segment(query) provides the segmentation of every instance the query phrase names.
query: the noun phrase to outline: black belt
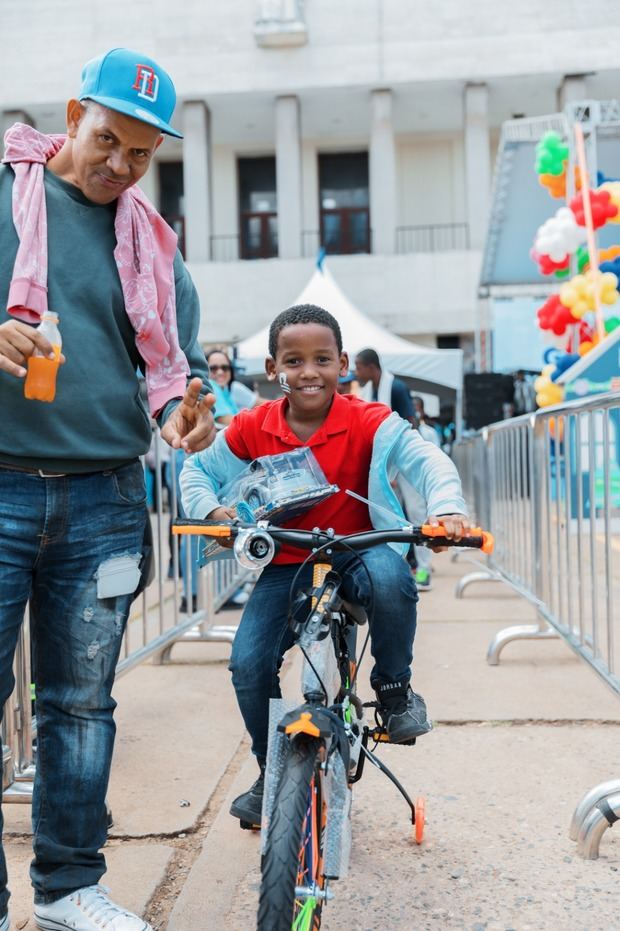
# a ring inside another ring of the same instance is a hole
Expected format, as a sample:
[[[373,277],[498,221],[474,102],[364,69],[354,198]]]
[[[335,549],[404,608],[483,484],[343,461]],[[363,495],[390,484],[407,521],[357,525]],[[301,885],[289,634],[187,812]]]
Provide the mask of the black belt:
[[[65,473],[46,471],[42,469],[31,468],[14,465],[9,465],[4,463],[0,463],[0,469],[6,471],[12,471],[29,474],[36,475],[43,478],[51,478],[66,477],[70,473]]]

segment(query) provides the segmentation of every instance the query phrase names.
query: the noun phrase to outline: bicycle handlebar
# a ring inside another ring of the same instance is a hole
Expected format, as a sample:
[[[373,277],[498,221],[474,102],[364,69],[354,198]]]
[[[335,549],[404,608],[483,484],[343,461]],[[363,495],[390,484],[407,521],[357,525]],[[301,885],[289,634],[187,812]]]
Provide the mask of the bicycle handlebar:
[[[488,554],[493,553],[494,539],[492,534],[479,528],[472,528],[468,535],[458,540],[447,538],[443,526],[433,526],[428,524],[383,530],[371,530],[348,535],[339,535],[320,530],[308,530],[285,528],[267,524],[249,524],[237,521],[229,522],[202,520],[180,519],[173,522],[172,532],[176,535],[198,535],[210,537],[226,545],[225,540],[230,545],[241,531],[261,531],[268,534],[274,541],[300,549],[311,550],[329,544],[334,550],[363,549],[384,543],[393,542],[420,545],[477,548]]]

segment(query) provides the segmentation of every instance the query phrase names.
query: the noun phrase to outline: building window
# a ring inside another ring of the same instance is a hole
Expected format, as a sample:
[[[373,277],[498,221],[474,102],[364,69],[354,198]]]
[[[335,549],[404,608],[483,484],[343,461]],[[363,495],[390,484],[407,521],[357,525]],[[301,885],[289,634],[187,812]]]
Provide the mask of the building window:
[[[320,224],[321,244],[328,254],[368,253],[370,249],[369,189],[368,176],[368,153],[360,153],[319,154],[320,214]]]
[[[183,168],[182,162],[158,162],[160,198],[160,212],[162,216],[175,231],[178,237],[180,251],[185,257],[185,228],[184,205]]]
[[[257,158],[239,158],[238,165],[240,212],[240,258],[247,259],[268,258],[276,256],[278,251],[277,230],[276,157],[259,157]]]
[[[307,29],[304,16],[304,7],[303,0],[258,0],[254,29],[254,33],[257,44],[264,47],[291,47],[303,45],[307,42]]]
[[[438,349],[456,349],[461,348],[461,338],[459,334],[444,334],[436,336],[436,344]]]

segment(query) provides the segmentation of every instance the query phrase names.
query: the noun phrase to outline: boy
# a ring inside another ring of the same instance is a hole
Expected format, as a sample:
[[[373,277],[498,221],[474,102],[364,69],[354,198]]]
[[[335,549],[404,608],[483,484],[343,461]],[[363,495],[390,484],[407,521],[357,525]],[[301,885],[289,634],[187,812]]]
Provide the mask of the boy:
[[[326,311],[313,305],[298,305],[282,312],[271,324],[266,369],[269,380],[278,380],[286,397],[238,414],[210,448],[188,460],[181,475],[182,503],[190,518],[233,519],[233,511],[218,504],[217,491],[240,472],[249,460],[306,446],[311,448],[329,481],[342,489],[294,521],[294,527],[332,529],[339,533],[351,533],[397,523],[345,493],[347,488],[402,515],[389,480],[400,468],[428,502],[431,523],[442,523],[449,537],[459,538],[469,531],[457,470],[446,456],[385,405],[337,394],[338,379],[349,371],[338,322]],[[261,772],[253,787],[233,802],[230,814],[254,824],[260,824],[267,739],[269,698],[281,696],[278,675],[284,653],[294,643],[287,620],[289,586],[306,554],[284,546],[270,565],[264,569],[245,608],[232,650],[230,667],[237,698]],[[381,705],[382,717],[391,741],[403,742],[430,731],[424,700],[409,687],[418,593],[406,562],[393,547],[384,544],[360,553],[373,580],[374,610],[370,631],[374,666],[370,678]],[[372,597],[366,573],[355,554],[338,553],[333,564],[344,580],[344,598],[368,608]],[[311,566],[300,578],[300,588],[310,585]]]

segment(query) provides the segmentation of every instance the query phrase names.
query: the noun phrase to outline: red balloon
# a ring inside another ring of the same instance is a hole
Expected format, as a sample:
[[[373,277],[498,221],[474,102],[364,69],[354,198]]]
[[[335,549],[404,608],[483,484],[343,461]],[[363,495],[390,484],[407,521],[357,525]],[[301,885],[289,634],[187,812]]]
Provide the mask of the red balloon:
[[[534,262],[538,264],[541,274],[545,275],[549,275],[558,270],[568,269],[570,264],[570,255],[568,254],[559,262],[554,261],[549,255],[537,253],[534,249],[530,249],[530,256]]]
[[[589,190],[593,223],[595,229],[602,227],[610,219],[617,216],[618,212],[618,208],[611,200],[611,194],[608,190],[595,191]],[[578,225],[582,227],[586,226],[582,197],[580,193],[573,198],[569,205],[575,216]]]
[[[549,298],[537,312],[539,327],[544,330],[550,330],[556,335],[561,336],[566,332],[567,326],[574,324],[576,322],[569,309],[562,304],[557,293]]]

